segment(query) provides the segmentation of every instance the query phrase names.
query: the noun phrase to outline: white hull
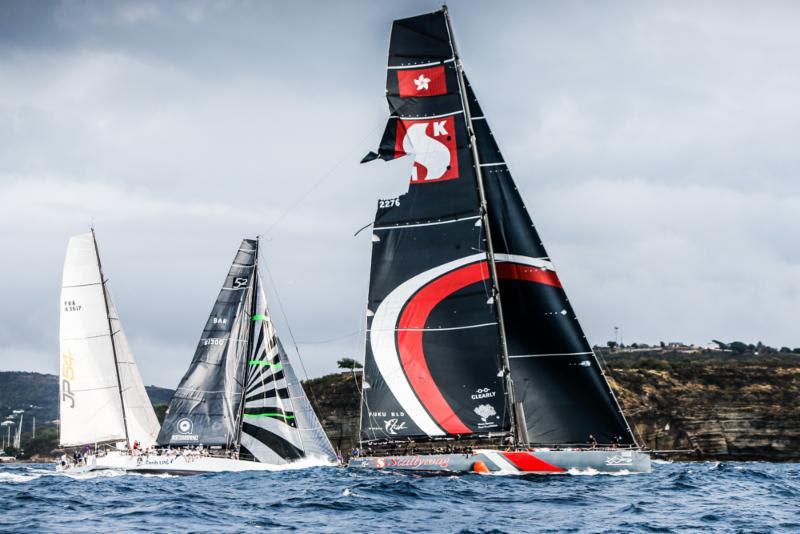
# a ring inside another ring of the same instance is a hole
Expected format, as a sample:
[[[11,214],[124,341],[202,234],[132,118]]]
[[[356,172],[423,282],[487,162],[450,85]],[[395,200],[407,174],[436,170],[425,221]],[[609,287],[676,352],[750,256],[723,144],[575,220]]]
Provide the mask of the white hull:
[[[134,473],[153,474],[189,475],[203,473],[257,471],[280,471],[337,465],[325,459],[308,458],[294,462],[280,465],[225,458],[203,456],[181,455],[130,455],[114,451],[102,456],[88,456],[85,465],[75,466],[59,470],[66,473],[82,473],[100,470],[114,470]]]

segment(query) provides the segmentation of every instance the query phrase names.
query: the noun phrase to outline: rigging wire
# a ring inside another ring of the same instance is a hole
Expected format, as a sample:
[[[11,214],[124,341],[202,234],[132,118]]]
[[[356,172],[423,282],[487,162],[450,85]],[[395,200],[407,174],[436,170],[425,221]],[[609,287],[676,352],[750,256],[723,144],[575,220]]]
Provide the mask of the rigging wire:
[[[363,333],[364,329],[362,328],[357,331],[349,333],[345,335],[335,337],[317,341],[297,341],[297,345],[318,345],[325,344],[350,338]]]
[[[614,376],[612,371],[601,351],[596,351],[592,346],[591,350],[599,366],[609,392],[616,404],[618,411],[622,417],[634,441],[634,445],[643,446],[646,442],[642,439],[642,435],[637,430],[634,424],[633,427],[628,421],[611,386],[608,382],[608,376],[618,384],[622,383]]]
[[[278,291],[270,270],[266,262],[265,261],[264,266],[279,308],[291,340],[295,349],[297,356],[302,368],[306,383],[311,394],[311,400],[317,412],[320,413],[319,404],[317,401],[315,393],[308,383],[309,379],[309,376],[299,349],[298,344],[293,333],[291,326],[288,320]]]
[[[374,126],[351,148],[343,153],[342,157],[317,179],[313,182],[311,186],[283,211],[276,218],[263,233],[266,238],[270,239],[269,233],[287,216],[329,178],[350,156],[357,149],[384,124],[387,119],[383,118]],[[264,266],[275,296],[282,316],[302,369],[306,384],[311,395],[310,399],[317,412],[321,414],[316,395],[308,382],[309,376],[299,348],[299,344],[294,335],[283,305],[275,282],[267,263],[265,262]],[[330,342],[340,339],[345,339],[361,333],[364,330],[360,330],[335,339],[318,342],[310,342],[301,344],[321,344]]]
[[[271,231],[288,215],[309,196],[331,176],[345,161],[349,159],[350,155],[357,149],[385,123],[385,119],[381,119],[381,121],[377,124],[351,148],[345,151],[340,159],[335,162],[332,166],[315,180],[310,187],[276,217],[276,218],[267,228],[264,232],[264,236],[268,236]]]

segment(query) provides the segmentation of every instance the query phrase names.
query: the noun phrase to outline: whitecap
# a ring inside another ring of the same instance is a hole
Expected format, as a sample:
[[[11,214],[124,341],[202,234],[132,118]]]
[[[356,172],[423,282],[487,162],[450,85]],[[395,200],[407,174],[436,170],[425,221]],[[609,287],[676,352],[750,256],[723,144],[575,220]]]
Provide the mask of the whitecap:
[[[29,482],[36,479],[41,478],[42,474],[24,473],[0,472],[0,483],[20,483]]]

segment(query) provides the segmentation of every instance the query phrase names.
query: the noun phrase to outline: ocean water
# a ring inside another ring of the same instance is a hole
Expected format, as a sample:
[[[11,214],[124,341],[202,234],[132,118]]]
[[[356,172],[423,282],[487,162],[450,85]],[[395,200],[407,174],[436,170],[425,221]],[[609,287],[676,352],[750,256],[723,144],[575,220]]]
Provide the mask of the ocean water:
[[[212,474],[187,477],[129,475],[106,472],[75,476],[59,475],[48,465],[0,465],[0,531],[115,532],[236,532],[258,530],[338,532],[573,532],[800,532],[800,464],[738,463],[657,463],[651,475],[570,475],[510,477],[472,475],[460,476],[426,476],[333,468],[316,468],[298,471]]]

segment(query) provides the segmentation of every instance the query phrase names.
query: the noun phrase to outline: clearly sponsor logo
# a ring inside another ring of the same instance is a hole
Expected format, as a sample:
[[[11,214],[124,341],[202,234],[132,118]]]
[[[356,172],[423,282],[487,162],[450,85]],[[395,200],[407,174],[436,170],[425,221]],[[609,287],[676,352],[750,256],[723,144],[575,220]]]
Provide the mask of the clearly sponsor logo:
[[[498,418],[497,413],[495,409],[492,405],[488,404],[482,404],[474,409],[474,413],[476,413],[481,419],[477,426],[482,429],[487,428],[496,427],[497,423],[494,421],[489,421],[490,418]]]
[[[64,311],[67,312],[79,311],[82,309],[82,305],[81,305],[74,300],[70,300],[68,301],[64,301],[63,306],[64,304]]]
[[[71,381],[74,380],[74,360],[69,352],[62,354],[61,379],[61,402],[69,401],[71,409],[75,407],[75,397],[71,389]]]
[[[475,392],[471,397],[472,400],[478,400],[486,398],[492,398],[496,396],[496,391],[492,390],[489,388],[478,388]]]
[[[398,431],[406,430],[406,425],[405,421],[401,421],[396,418],[384,420],[384,428],[386,432],[392,435],[397,435]]]

